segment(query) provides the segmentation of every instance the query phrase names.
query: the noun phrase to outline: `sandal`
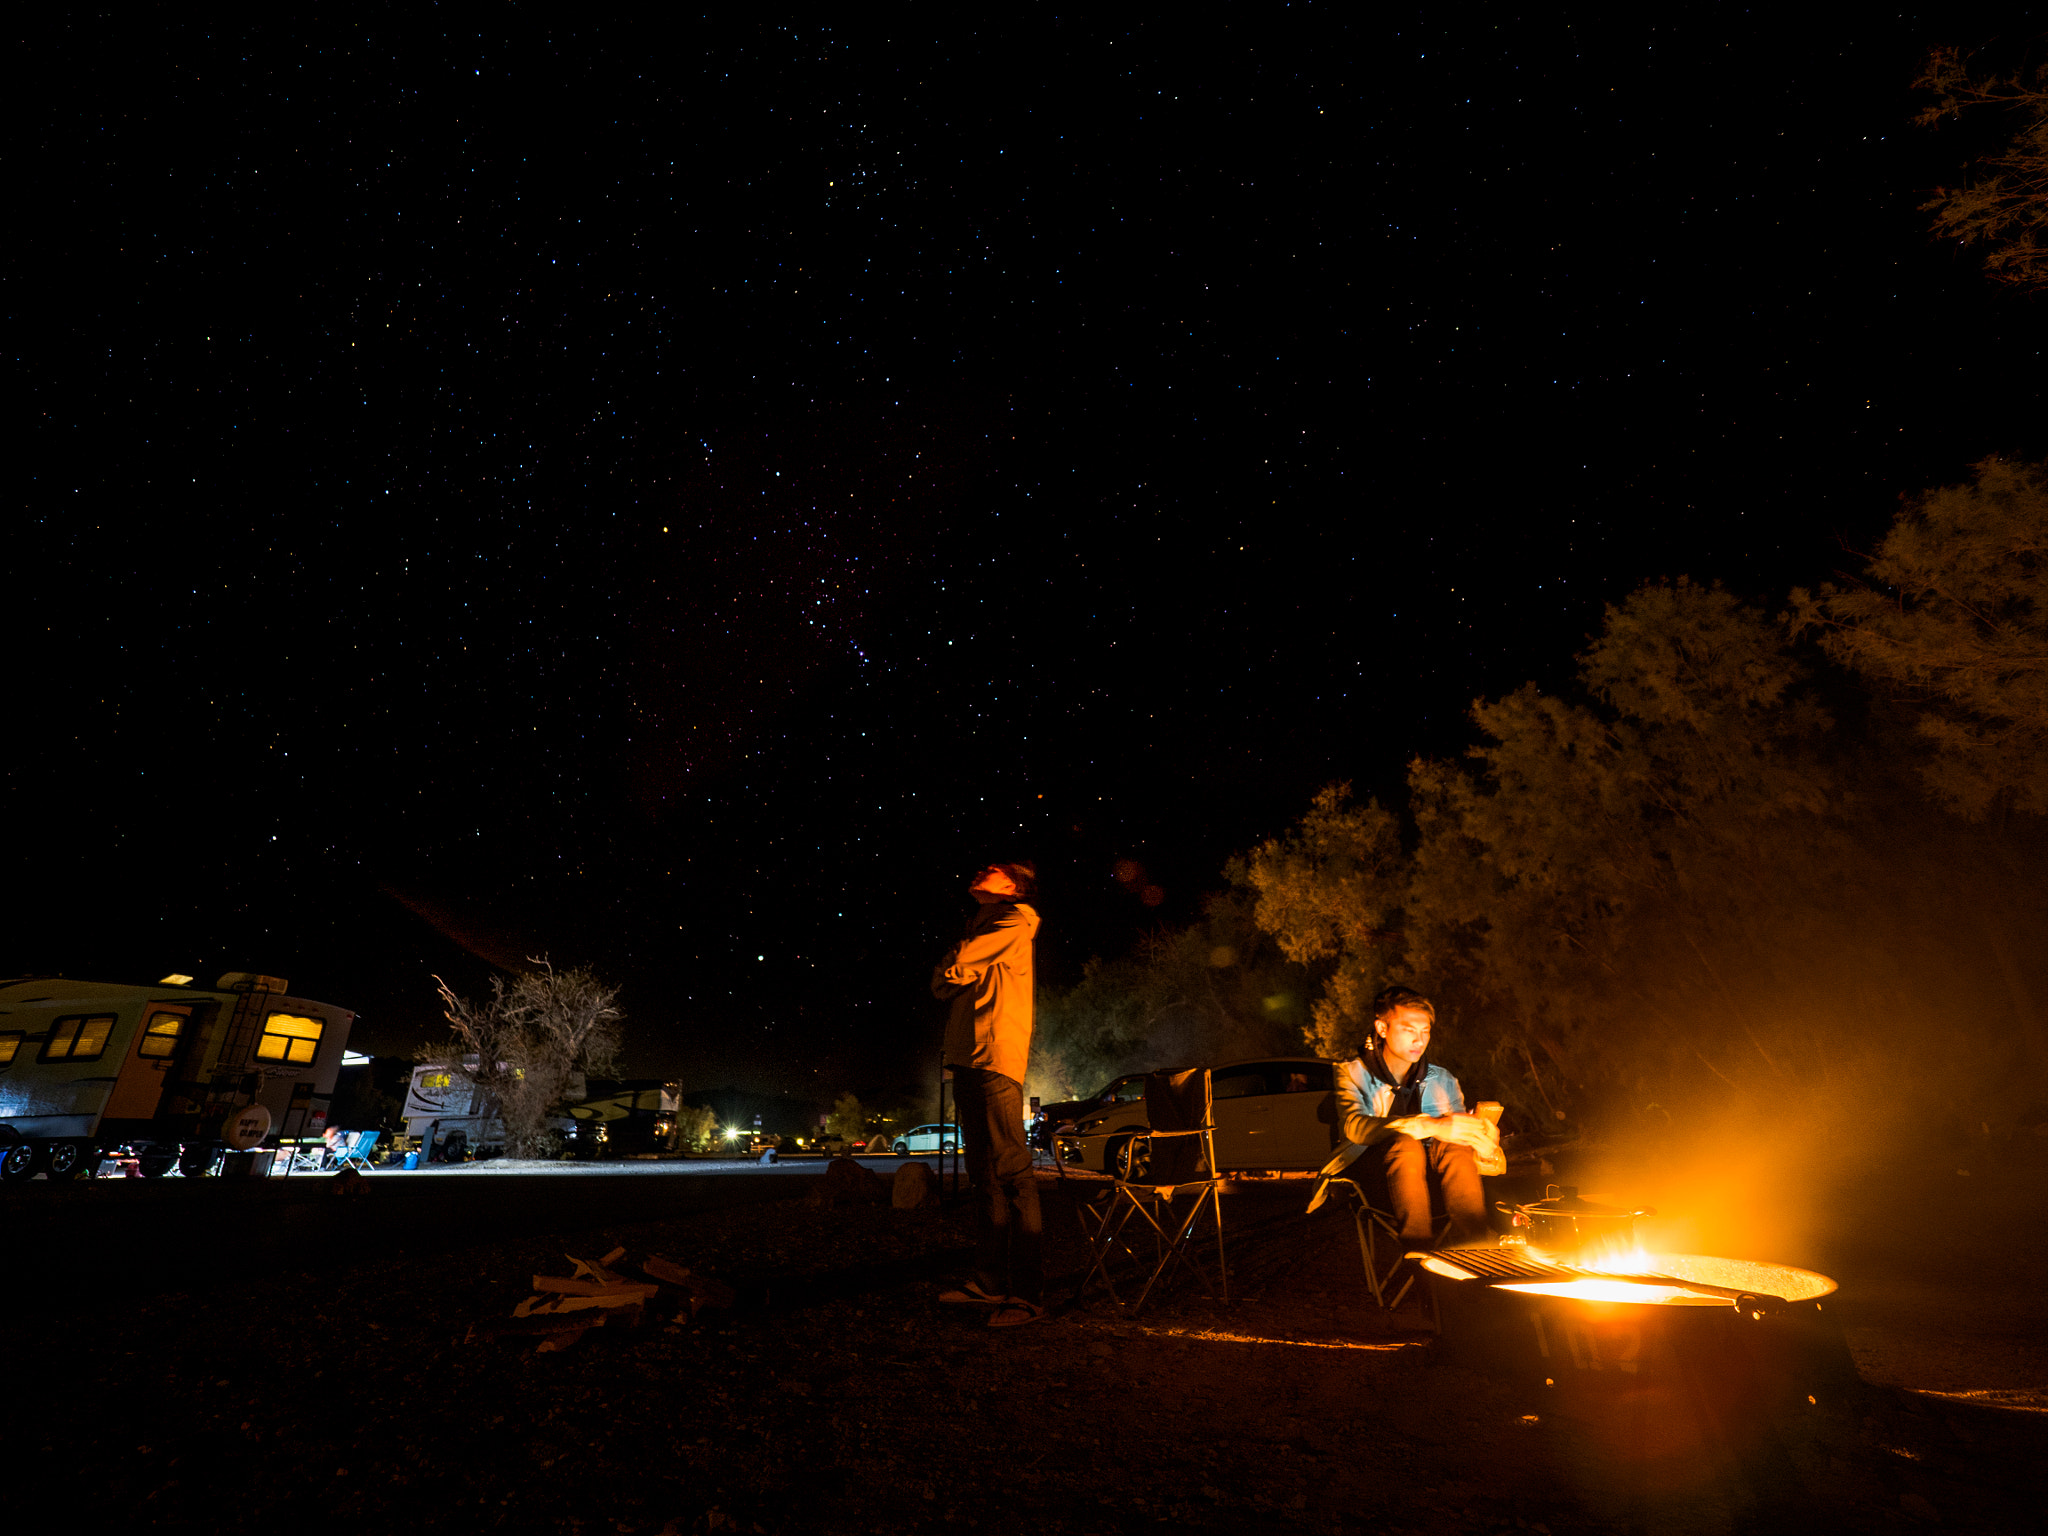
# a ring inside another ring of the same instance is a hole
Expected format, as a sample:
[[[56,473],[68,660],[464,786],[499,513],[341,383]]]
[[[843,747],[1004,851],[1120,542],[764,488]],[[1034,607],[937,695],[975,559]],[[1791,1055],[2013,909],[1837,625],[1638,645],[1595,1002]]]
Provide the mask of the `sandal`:
[[[987,1327],[998,1328],[1022,1326],[1043,1319],[1047,1314],[1046,1307],[1015,1297],[1003,1298],[1000,1305],[988,1320]]]
[[[1008,1300],[1004,1296],[987,1291],[974,1281],[969,1281],[961,1288],[941,1292],[937,1299],[941,1304],[954,1306],[975,1305],[999,1305]]]

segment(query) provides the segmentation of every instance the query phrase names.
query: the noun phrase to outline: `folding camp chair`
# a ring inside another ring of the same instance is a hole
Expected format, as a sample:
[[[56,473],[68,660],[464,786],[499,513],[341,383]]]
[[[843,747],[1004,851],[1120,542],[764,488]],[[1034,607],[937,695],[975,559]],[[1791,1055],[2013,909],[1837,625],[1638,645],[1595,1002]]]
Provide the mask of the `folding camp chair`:
[[[280,1148],[278,1154],[282,1167],[273,1166],[273,1176],[289,1176],[296,1173],[320,1171],[328,1149],[323,1142],[302,1143]]]
[[[372,1166],[367,1156],[380,1138],[380,1132],[373,1130],[353,1133],[347,1147],[337,1147],[336,1171],[351,1167],[363,1173],[370,1172]]]
[[[1412,1266],[1403,1270],[1399,1220],[1386,1203],[1377,1183],[1352,1167],[1368,1148],[1357,1143],[1346,1143],[1320,1171],[1320,1180],[1306,1213],[1313,1214],[1335,1193],[1342,1192],[1348,1197],[1359,1246],[1366,1285],[1376,1304],[1384,1310],[1397,1310],[1421,1271]],[[1449,1227],[1449,1216],[1439,1213],[1432,1216],[1432,1247]]]
[[[1125,1163],[1102,1203],[1093,1208],[1094,1230],[1090,1235],[1091,1267],[1080,1288],[1083,1293],[1098,1274],[1114,1299],[1121,1303],[1109,1266],[1118,1251],[1151,1270],[1131,1310],[1135,1315],[1170,1268],[1190,1271],[1207,1294],[1229,1300],[1220,1193],[1223,1180],[1216,1170],[1211,1079],[1206,1068],[1181,1072],[1148,1074],[1144,1090],[1148,1130],[1133,1137]],[[1217,1283],[1214,1287],[1194,1252],[1196,1228],[1206,1208],[1215,1222]],[[1193,1192],[1194,1206],[1182,1218],[1174,1209],[1175,1199]],[[1148,1228],[1152,1238],[1150,1259],[1126,1239],[1134,1234],[1142,1243]],[[1144,1227],[1132,1228],[1133,1218],[1143,1218]]]

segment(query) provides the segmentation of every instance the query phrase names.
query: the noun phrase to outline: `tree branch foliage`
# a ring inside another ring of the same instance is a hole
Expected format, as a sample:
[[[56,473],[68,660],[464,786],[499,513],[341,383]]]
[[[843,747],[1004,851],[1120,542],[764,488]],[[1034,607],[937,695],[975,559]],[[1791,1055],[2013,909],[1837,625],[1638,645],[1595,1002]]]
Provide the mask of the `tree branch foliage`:
[[[515,977],[508,987],[503,976],[492,977],[490,998],[479,1005],[458,997],[438,975],[435,979],[452,1034],[448,1042],[421,1052],[421,1059],[447,1063],[452,1076],[480,1090],[486,1102],[481,1113],[503,1120],[510,1157],[535,1157],[546,1135],[548,1115],[568,1101],[577,1082],[584,1077],[609,1075],[615,1070],[623,1014],[616,1005],[617,989],[604,985],[585,967],[557,972],[547,960],[530,959],[535,969]]]
[[[854,1092],[845,1091],[838,1096],[825,1119],[824,1128],[827,1133],[852,1141],[864,1140],[867,1136],[868,1112]]]
[[[1142,940],[1133,954],[1116,960],[1091,959],[1075,987],[1040,994],[1027,1092],[1053,1102],[1096,1090],[1119,1073],[1299,1051],[1314,979],[1308,967],[1291,961],[1253,919],[1251,897],[1236,888],[1207,898],[1201,919],[1183,929],[1159,929]]]
[[[2022,950],[2043,906],[2043,880],[1898,790],[1882,753],[1869,762],[1841,748],[1781,620],[1720,590],[1680,581],[1647,586],[1608,612],[1604,632],[1581,657],[1575,697],[1551,697],[1530,686],[1472,709],[1484,739],[1462,762],[1413,761],[1405,818],[1338,785],[1323,790],[1296,829],[1255,849],[1245,865],[1259,920],[1290,958],[1331,967],[1307,1034],[1319,1054],[1350,1057],[1364,1043],[1371,995],[1390,981],[1420,986],[1441,1008],[1436,1053],[1473,1088],[1509,1103],[1521,1121],[1569,1131],[1596,1117],[1667,1116],[1704,1089],[1807,1103],[1880,1039],[1901,1045],[1899,998],[1970,993],[1987,1013],[2011,1016],[2038,1055],[2040,1023],[1986,962],[1986,940]],[[1983,967],[1968,979],[1944,978],[1939,934],[1967,944]],[[1966,852],[1979,861],[1967,891],[1957,891],[1951,865]]]
[[[2001,112],[2015,124],[2012,136],[1997,152],[1976,159],[1977,174],[1962,188],[1942,188],[1920,210],[1934,214],[1931,227],[1937,236],[1984,247],[1986,271],[1992,280],[2030,292],[2048,291],[2048,61],[2003,75],[1973,75],[1969,56],[1946,47],[1931,53],[1914,88],[1932,93],[1934,101],[1913,118],[1917,125],[1933,127],[1968,110],[1986,108]]]
[[[2041,555],[2048,538],[2048,467],[1986,460],[1972,484],[1934,492],[1902,512],[1859,587],[1793,594],[1797,619],[1684,580],[1649,584],[1612,607],[1561,695],[1529,686],[1471,709],[1480,740],[1459,761],[1413,760],[1401,804],[1357,800],[1343,783],[1322,789],[1297,825],[1232,863],[1233,888],[1188,929],[1157,933],[1126,960],[1091,963],[1079,986],[1041,999],[1032,1092],[1067,1098],[1124,1071],[1310,1048],[1333,1059],[1360,1053],[1373,994],[1394,981],[1423,989],[1440,1008],[1434,1051],[1475,1097],[1504,1100],[1521,1129],[1667,1132],[1737,1118],[1766,1139],[1796,1115],[1825,1147],[1841,1128],[1868,1143],[1879,1115],[1913,1115],[1918,1136],[1947,1116],[1971,1130],[2040,1098],[2047,1061],[2048,824],[2015,815],[1999,825],[1953,814],[2048,809],[2048,603]],[[1917,1070],[1915,1092],[1899,1095],[1900,1072]]]
[[[1972,483],[1936,489],[1901,511],[1855,586],[1793,593],[1800,619],[1817,628],[1830,655],[1912,710],[1916,730],[1929,747],[1921,770],[1938,801],[1971,819],[2006,810],[2048,815],[2048,465],[1989,458],[1977,465]]]

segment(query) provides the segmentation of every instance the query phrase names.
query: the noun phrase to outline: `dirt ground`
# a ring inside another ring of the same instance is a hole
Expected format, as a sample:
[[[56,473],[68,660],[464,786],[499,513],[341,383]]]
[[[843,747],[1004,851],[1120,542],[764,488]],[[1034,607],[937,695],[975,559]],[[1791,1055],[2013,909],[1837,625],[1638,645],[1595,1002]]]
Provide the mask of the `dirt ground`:
[[[1085,1262],[1073,1182],[1044,1179],[1055,1315],[1003,1332],[935,1301],[942,1281],[961,1277],[970,1221],[963,1205],[922,1212],[786,1198],[632,1218],[623,1204],[551,1231],[435,1242],[408,1192],[374,1175],[360,1198],[333,1200],[319,1181],[250,1198],[246,1210],[300,1234],[283,1268],[226,1230],[170,1269],[109,1244],[110,1190],[10,1189],[6,1387],[0,1422],[19,1479],[45,1479],[81,1528],[354,1532],[782,1533],[1471,1532],[2010,1530],[2030,1528],[2048,1462],[2048,1311],[2038,1280],[2048,1262],[2048,1176],[2035,1167],[1906,1195],[1940,1211],[1939,1225],[1845,1223],[1829,1260],[1863,1388],[1759,1431],[1760,1452],[1740,1466],[1667,1457],[1652,1473],[1556,1405],[1437,1361],[1426,1307],[1379,1312],[1364,1294],[1350,1218],[1334,1207],[1304,1218],[1302,1185],[1247,1181],[1226,1200],[1233,1299],[1221,1303],[1182,1283],[1134,1317],[1102,1296],[1065,1302]],[[536,1273],[568,1275],[566,1252],[593,1259],[617,1245],[622,1272],[655,1253],[733,1286],[733,1307],[592,1332],[567,1352],[538,1354],[531,1339],[472,1337],[473,1325],[506,1318]],[[148,1191],[169,1225],[201,1189]]]

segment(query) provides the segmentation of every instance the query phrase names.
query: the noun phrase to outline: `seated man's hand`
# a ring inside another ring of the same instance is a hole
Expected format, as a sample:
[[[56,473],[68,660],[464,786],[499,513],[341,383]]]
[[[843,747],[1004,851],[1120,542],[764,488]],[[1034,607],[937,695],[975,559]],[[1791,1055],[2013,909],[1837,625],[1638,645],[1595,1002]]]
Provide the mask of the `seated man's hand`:
[[[1466,1113],[1455,1113],[1432,1117],[1438,1139],[1469,1147],[1476,1152],[1489,1151],[1497,1143],[1497,1133],[1492,1125],[1482,1116]]]

